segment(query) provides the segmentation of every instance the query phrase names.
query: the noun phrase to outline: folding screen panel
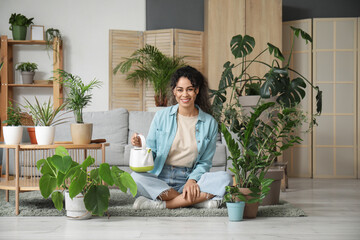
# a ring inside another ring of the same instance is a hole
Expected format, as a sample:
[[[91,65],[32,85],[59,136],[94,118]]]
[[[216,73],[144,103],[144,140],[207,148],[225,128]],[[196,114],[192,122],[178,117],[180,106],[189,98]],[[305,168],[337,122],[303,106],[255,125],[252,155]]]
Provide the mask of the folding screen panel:
[[[112,74],[113,70],[117,64],[124,60],[123,57],[128,57],[135,51],[143,46],[143,33],[136,31],[110,30],[109,43],[110,50],[109,51],[109,68],[109,92],[110,104],[109,102],[110,109],[113,109],[121,107],[128,109],[130,111],[139,111],[143,110],[143,86],[135,86],[131,83],[126,80],[126,74],[122,74],[119,72],[115,75]]]
[[[292,177],[312,177],[312,134],[306,131],[310,121],[310,117],[312,112],[311,95],[312,94],[311,87],[308,86],[306,90],[306,95],[302,102],[301,107],[303,111],[307,116],[308,122],[303,124],[303,126],[295,133],[303,139],[302,144],[297,145],[285,151],[283,157],[283,161],[288,163],[288,175]],[[312,48],[311,43],[306,44],[304,40],[295,37],[294,47],[290,63],[290,67],[298,72],[311,81],[312,77],[311,73],[312,65]],[[300,28],[311,35],[312,33],[312,19],[305,19],[307,20],[302,20],[286,22],[283,23],[283,53],[287,60],[290,53],[291,45],[293,41],[293,32],[290,27]],[[298,76],[294,74],[291,74],[291,79],[292,79]]]
[[[314,29],[313,60],[313,82],[323,90],[323,112],[319,119],[319,126],[314,129],[313,178],[357,178],[357,113],[356,109],[357,63],[357,18],[337,18],[335,19],[314,19],[313,25]]]

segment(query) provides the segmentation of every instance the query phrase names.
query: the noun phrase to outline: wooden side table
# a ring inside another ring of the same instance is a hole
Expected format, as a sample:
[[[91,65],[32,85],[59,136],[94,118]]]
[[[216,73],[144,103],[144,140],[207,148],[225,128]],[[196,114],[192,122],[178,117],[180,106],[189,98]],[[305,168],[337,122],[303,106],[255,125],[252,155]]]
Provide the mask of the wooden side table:
[[[36,167],[36,161],[42,158],[36,159],[35,151],[39,151],[43,154],[43,158],[53,155],[56,147],[61,146],[65,147],[69,152],[73,150],[73,160],[79,162],[85,160],[90,150],[91,151],[101,150],[101,163],[105,162],[105,147],[109,146],[109,143],[93,143],[91,144],[82,145],[68,144],[62,144],[44,145],[26,144],[12,145],[0,144],[0,148],[4,148],[5,150],[6,171],[5,178],[0,180],[0,189],[6,190],[6,196],[5,196],[7,203],[9,200],[9,190],[15,191],[15,214],[19,215],[19,193],[26,191],[34,191],[39,190],[39,184],[40,174]],[[9,171],[9,150],[14,148],[15,154],[14,158],[15,166],[15,178],[10,180]],[[22,164],[27,167],[27,170],[22,173],[20,171],[20,155],[21,151],[23,154]]]

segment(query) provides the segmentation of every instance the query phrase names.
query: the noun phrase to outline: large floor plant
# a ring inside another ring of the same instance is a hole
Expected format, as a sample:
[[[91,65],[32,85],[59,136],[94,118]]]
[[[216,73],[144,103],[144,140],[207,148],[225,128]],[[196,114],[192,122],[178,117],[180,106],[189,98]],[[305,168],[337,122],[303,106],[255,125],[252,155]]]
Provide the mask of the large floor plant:
[[[179,68],[185,66],[183,59],[184,57],[173,56],[171,57],[164,54],[157,48],[153,46],[149,45],[144,45],[146,46],[134,52],[129,58],[125,58],[125,61],[120,62],[114,69],[113,72],[115,74],[119,71],[122,73],[126,73],[131,72],[127,75],[126,79],[133,82],[135,86],[139,82],[151,83],[154,89],[155,93],[155,102],[156,106],[167,106],[167,90],[171,76]],[[134,64],[135,69],[131,70],[131,68]]]
[[[250,36],[237,35],[232,38],[230,45],[234,58],[242,60],[236,64],[229,61],[225,63],[218,90],[211,90],[213,98],[213,111],[223,133],[231,155],[232,165],[230,169],[235,176],[236,186],[227,187],[226,201],[242,200],[250,203],[261,202],[268,192],[272,181],[264,177],[276,158],[285,150],[296,143],[300,143],[301,139],[294,132],[306,119],[303,113],[298,107],[305,95],[305,89],[308,84],[316,91],[316,113],[312,118],[312,122],[315,122],[315,117],[321,113],[322,106],[321,91],[297,71],[289,67],[293,44],[288,60],[285,61],[280,49],[269,43],[265,49],[253,59],[248,58],[255,45],[255,39]],[[261,99],[252,111],[244,113],[238,97],[246,87],[257,82],[260,87],[260,95],[264,100],[274,95],[277,103],[273,102],[264,103]],[[267,67],[268,71],[263,77],[251,76],[248,70],[251,65]],[[305,32],[300,29],[292,27],[294,38],[301,36],[306,42],[312,41],[311,37]],[[257,59],[267,52],[275,57],[270,64]],[[251,190],[250,198],[245,197],[239,188],[247,188]],[[234,76],[233,70],[238,67],[242,68],[239,76]],[[295,73],[298,77],[290,80],[290,72]]]

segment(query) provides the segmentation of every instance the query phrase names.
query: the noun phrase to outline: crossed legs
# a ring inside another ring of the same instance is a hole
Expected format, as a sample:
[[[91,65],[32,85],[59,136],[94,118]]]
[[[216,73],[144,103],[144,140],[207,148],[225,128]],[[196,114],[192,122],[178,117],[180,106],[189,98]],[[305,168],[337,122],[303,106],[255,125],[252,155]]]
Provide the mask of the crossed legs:
[[[172,188],[171,188],[170,189],[165,191],[161,194],[158,197],[158,199],[166,202],[166,208],[172,209],[182,207],[187,207],[210,199],[214,197],[214,195],[202,192],[201,192],[199,197],[195,197],[194,199],[184,198],[183,195]]]

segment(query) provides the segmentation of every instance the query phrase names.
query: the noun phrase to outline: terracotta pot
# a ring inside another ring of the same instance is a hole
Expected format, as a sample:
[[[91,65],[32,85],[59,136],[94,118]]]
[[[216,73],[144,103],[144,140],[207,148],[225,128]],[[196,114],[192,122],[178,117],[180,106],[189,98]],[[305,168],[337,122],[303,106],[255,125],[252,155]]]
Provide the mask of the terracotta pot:
[[[76,123],[74,123],[70,125],[72,140],[73,144],[90,144],[92,136],[93,123],[84,123],[80,124]]]
[[[258,211],[259,203],[257,202],[255,203],[246,203],[245,205],[244,214],[244,218],[248,219],[252,218],[256,218],[257,213]],[[248,188],[240,188],[239,190],[247,199],[251,199],[252,197],[248,195],[253,192]]]
[[[36,136],[35,132],[35,128],[33,127],[29,127],[31,128],[27,128],[27,129],[30,139],[31,144],[37,144]]]
[[[265,178],[271,179],[275,180],[270,184],[270,190],[266,196],[263,200],[261,205],[275,205],[279,203],[280,194],[281,180],[283,178],[284,174],[284,170],[279,167],[274,167],[269,169],[265,176]]]

